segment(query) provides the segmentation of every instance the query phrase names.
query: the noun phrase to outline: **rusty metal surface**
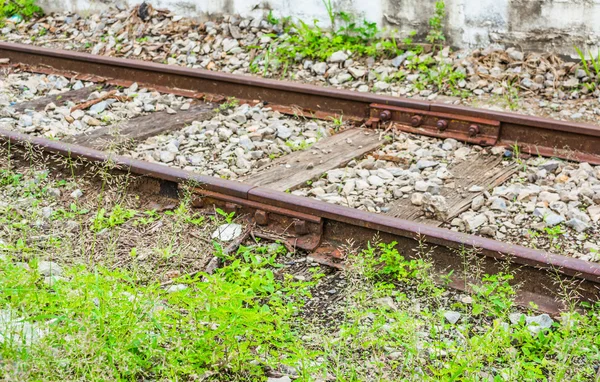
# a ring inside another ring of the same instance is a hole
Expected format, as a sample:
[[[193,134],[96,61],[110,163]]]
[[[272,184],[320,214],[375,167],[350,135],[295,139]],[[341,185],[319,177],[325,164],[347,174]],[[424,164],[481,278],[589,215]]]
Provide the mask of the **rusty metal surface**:
[[[371,104],[371,120],[378,119],[382,124],[393,123],[394,128],[401,131],[440,138],[451,138],[478,145],[495,145],[498,139],[500,128],[500,123],[499,121],[456,114],[452,114],[418,110],[407,108],[396,107],[378,104]]]
[[[300,108],[352,116],[366,117],[369,112],[369,104],[373,103],[371,95],[361,93],[265,79],[249,76],[234,75],[198,69],[192,69],[149,62],[93,55],[84,53],[56,50],[26,45],[7,43],[0,43],[0,58],[10,58],[12,64],[17,63],[46,66],[56,69],[136,82],[143,84],[198,91],[205,93],[222,94],[227,96],[250,100],[256,99],[287,106],[296,105]],[[430,106],[428,102],[377,95],[378,103],[421,109],[426,109]]]
[[[477,248],[486,256],[501,259],[510,259],[515,262],[524,265],[548,269],[559,269],[562,273],[600,283],[600,264],[594,263],[520,246],[488,239],[483,237],[456,232],[446,229],[395,218],[385,215],[377,214],[323,202],[316,200],[297,196],[260,187],[255,187],[248,192],[248,199],[296,210],[339,222],[366,228],[375,231],[384,232],[409,238],[414,240],[418,235],[424,237],[426,242],[459,250],[462,247]]]
[[[485,270],[491,272],[501,270],[498,260],[509,262],[517,273],[516,281],[522,285],[518,297],[524,304],[531,300],[548,312],[561,308],[549,295],[557,276],[574,278],[581,281],[581,294],[586,301],[597,301],[600,297],[600,264],[567,257],[436,227],[353,209],[263,188],[250,186],[236,182],[198,175],[190,172],[109,154],[79,146],[7,131],[0,130],[0,140],[22,146],[32,145],[52,153],[93,162],[111,161],[124,170],[158,179],[174,182],[192,182],[198,185],[200,193],[207,199],[214,197],[224,204],[229,204],[235,209],[249,209],[252,217],[257,210],[265,211],[269,227],[278,227],[291,236],[298,246],[311,250],[316,248],[322,240],[331,243],[343,243],[349,239],[364,245],[377,234],[384,240],[397,242],[403,254],[410,256],[421,243],[425,243],[433,248],[433,262],[440,275],[454,269],[457,275],[451,284],[460,289],[469,289],[463,282],[470,276],[461,274],[464,268],[461,253],[466,249],[477,249],[484,262]],[[305,220],[305,224],[296,224],[296,220]],[[305,231],[309,234],[297,236]]]
[[[234,197],[247,198],[247,193],[253,187],[242,183],[198,174],[158,164],[137,160],[127,157],[112,154],[78,145],[68,144],[63,142],[36,137],[25,134],[0,129],[0,141],[9,142],[14,145],[28,145],[42,149],[47,152],[91,162],[110,163],[123,171],[129,171],[134,174],[145,176],[178,183],[185,183],[211,191],[220,192]]]
[[[86,53],[56,50],[20,44],[0,43],[0,57],[11,59],[11,65],[19,63],[79,73],[88,78],[92,76],[111,79],[125,83],[135,82],[162,90],[192,95],[196,97],[207,96],[214,97],[220,95],[251,101],[258,100],[272,103],[286,112],[300,109],[301,115],[323,117],[339,115],[356,120],[367,120],[371,115],[371,104],[375,104],[448,115],[467,121],[473,118],[500,122],[498,135],[489,132],[484,128],[480,134],[482,138],[477,143],[470,134],[448,131],[453,138],[468,142],[486,145],[498,144],[505,145],[523,145],[525,151],[575,160],[583,160],[600,165],[600,127],[588,124],[567,122],[516,114],[396,97],[328,88],[211,71],[166,65],[142,61],[91,55]],[[411,132],[443,137],[440,133],[430,129],[419,129]],[[497,135],[497,142],[492,138]]]
[[[197,188],[193,191],[197,194],[208,198],[217,199],[222,201],[236,204],[268,213],[272,213],[291,217],[303,221],[307,221],[313,223],[320,224],[322,219],[318,216],[308,214],[268,204],[260,203],[243,198],[232,196],[222,192],[217,192],[211,191],[201,188]],[[266,219],[266,215],[262,213],[259,219]]]

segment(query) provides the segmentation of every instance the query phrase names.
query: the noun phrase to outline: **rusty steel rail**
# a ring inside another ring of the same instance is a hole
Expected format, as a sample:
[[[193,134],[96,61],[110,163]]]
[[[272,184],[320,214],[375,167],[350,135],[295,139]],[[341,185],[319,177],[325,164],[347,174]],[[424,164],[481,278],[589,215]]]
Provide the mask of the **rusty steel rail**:
[[[507,264],[515,273],[515,282],[519,284],[517,301],[526,306],[533,301],[543,312],[556,313],[563,307],[555,294],[557,278],[577,281],[582,301],[597,301],[600,297],[600,264],[585,261],[449,230],[327,203],[265,188],[198,174],[182,170],[111,154],[85,147],[9,131],[0,130],[0,143],[26,151],[34,147],[47,153],[100,164],[109,162],[117,166],[118,171],[125,171],[157,180],[171,190],[181,182],[190,182],[196,186],[197,199],[194,203],[196,207],[219,206],[237,211],[253,220],[258,225],[269,225],[272,221],[276,225],[295,226],[292,234],[300,245],[309,248],[330,248],[341,245],[351,239],[360,245],[366,245],[375,235],[387,242],[396,241],[402,254],[410,258],[416,256],[415,249],[424,244],[430,247],[435,270],[441,275],[453,272],[450,285],[461,290],[469,290],[469,283],[478,281],[471,279],[465,264],[469,259],[464,256],[464,251],[470,251],[481,259],[483,270],[487,273],[499,272]]]
[[[532,154],[600,164],[600,127],[593,125],[560,121],[511,113],[499,112],[418,100],[341,90],[232,74],[117,58],[10,43],[0,43],[0,58],[9,58],[11,63],[27,65],[32,71],[41,69],[59,71],[65,75],[78,76],[84,75],[101,77],[126,84],[135,82],[159,89],[168,89],[172,92],[183,91],[191,94],[218,95],[249,100],[258,100],[301,111],[309,115],[325,117],[335,113],[354,120],[361,120],[372,126],[392,122],[398,130],[442,138],[453,138],[478,145],[498,145],[506,147],[518,145],[521,152]]]

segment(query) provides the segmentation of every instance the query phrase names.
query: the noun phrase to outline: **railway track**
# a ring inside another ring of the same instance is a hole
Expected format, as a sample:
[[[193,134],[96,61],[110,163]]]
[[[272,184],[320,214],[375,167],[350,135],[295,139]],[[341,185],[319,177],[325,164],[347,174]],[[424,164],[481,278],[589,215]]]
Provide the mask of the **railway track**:
[[[452,270],[451,286],[464,291],[471,280],[460,253],[473,252],[481,259],[483,268],[488,273],[498,272],[508,263],[515,273],[515,282],[520,285],[517,300],[522,305],[534,303],[544,312],[557,313],[562,307],[555,294],[557,277],[578,280],[580,300],[596,301],[600,295],[600,264],[441,228],[438,224],[415,213],[414,209],[401,201],[390,206],[391,214],[379,214],[289,194],[307,183],[372,152],[386,143],[382,136],[391,131],[455,140],[483,147],[519,147],[523,153],[600,164],[600,127],[407,99],[357,93],[155,64],[12,44],[0,43],[0,58],[8,59],[7,69],[61,76],[101,84],[112,98],[115,87],[142,86],[180,97],[192,105],[174,115],[166,111],[137,117],[113,128],[101,127],[63,141],[51,140],[14,131],[0,130],[3,141],[22,148],[36,146],[45,152],[93,162],[113,162],[119,169],[159,180],[159,193],[176,198],[179,183],[195,183],[195,206],[199,208],[218,206],[245,216],[267,231],[286,235],[289,245],[309,251],[316,261],[336,267],[343,267],[337,248],[350,239],[363,246],[377,235],[384,241],[396,241],[402,253],[409,257],[422,242],[432,246],[436,270],[442,276]],[[228,180],[114,154],[105,149],[133,141],[143,141],[158,134],[166,134],[194,121],[207,119],[217,103],[227,102],[232,96],[248,105],[265,104],[273,111],[292,116],[325,120],[342,119],[355,126],[328,137],[322,137],[311,149],[295,151],[273,161],[256,172],[241,174],[242,182]],[[516,171],[515,166],[501,166],[493,159],[476,156],[464,162],[462,173],[482,173],[481,178],[466,177],[462,189],[472,187],[475,180],[489,189],[501,184]],[[12,107],[21,110],[44,108],[50,103],[71,102],[88,108],[86,88],[65,92]],[[466,208],[476,194],[470,195],[466,206],[462,196],[455,193],[449,213],[455,216]]]

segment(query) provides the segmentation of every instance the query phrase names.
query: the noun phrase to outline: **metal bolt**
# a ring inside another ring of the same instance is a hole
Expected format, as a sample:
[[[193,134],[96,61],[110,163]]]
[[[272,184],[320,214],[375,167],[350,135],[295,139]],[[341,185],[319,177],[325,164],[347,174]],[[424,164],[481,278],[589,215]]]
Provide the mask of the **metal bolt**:
[[[446,130],[448,126],[448,122],[445,120],[441,119],[437,121],[436,125],[438,129],[438,130],[442,131]]]
[[[417,127],[421,125],[423,120],[422,116],[418,115],[413,115],[410,120],[411,124],[413,127]]]
[[[295,220],[294,225],[295,233],[298,235],[304,235],[308,233],[308,228],[306,222],[307,221],[299,220]]]
[[[254,215],[254,219],[257,224],[263,226],[268,224],[268,215],[266,211],[261,210],[257,210]]]
[[[478,125],[474,124],[470,126],[468,132],[469,136],[473,137],[480,133],[480,128]]]
[[[241,207],[237,204],[229,202],[228,202],[225,204],[224,211],[228,213],[235,212]]]
[[[387,110],[384,110],[380,112],[379,117],[381,121],[388,121],[392,119],[391,111]]]
[[[204,207],[204,203],[203,198],[197,195],[194,195],[192,198],[192,207],[196,208],[200,208]]]

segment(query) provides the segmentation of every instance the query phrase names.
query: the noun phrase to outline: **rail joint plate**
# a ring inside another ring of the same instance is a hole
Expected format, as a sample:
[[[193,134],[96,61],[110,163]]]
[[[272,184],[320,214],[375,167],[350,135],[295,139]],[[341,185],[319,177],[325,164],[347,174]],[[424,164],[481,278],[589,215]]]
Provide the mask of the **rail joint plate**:
[[[497,144],[500,132],[500,121],[468,116],[397,107],[380,104],[370,104],[370,127],[376,127],[385,128],[389,125],[400,131],[430,136],[438,138],[451,138],[468,143],[487,146]]]

